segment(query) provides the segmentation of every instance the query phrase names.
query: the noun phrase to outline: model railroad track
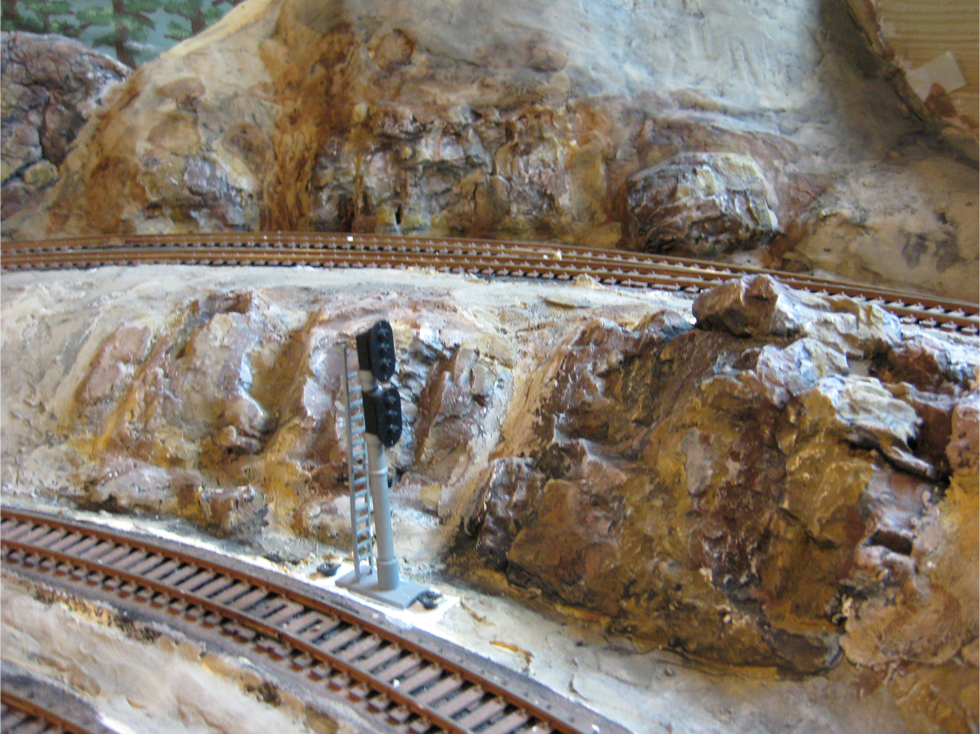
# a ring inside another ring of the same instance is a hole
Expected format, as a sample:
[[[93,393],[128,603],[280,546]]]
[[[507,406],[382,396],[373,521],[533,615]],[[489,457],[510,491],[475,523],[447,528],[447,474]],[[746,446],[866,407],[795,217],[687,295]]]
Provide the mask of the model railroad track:
[[[173,615],[273,659],[374,721],[383,730],[420,734],[443,732],[487,734],[602,733],[623,731],[599,716],[475,656],[459,652],[443,641],[421,642],[381,621],[368,621],[368,612],[349,602],[332,604],[325,593],[309,594],[311,587],[224,556],[158,539],[151,542],[141,537],[45,515],[4,508],[0,514],[0,556],[4,569],[53,585],[87,589],[89,594],[112,603],[121,599]],[[516,681],[524,690],[513,690]]]
[[[64,734],[70,732],[79,732],[79,734],[88,734],[83,730],[69,728],[55,716],[48,711],[40,709],[19,696],[9,695],[5,691],[0,699],[0,734]]]
[[[8,693],[4,691],[0,697],[0,734],[88,734],[87,730],[75,728],[50,711],[40,708],[24,698]]]
[[[898,316],[905,323],[975,335],[980,333],[980,310],[976,304],[908,294],[872,286],[850,284],[804,275],[676,257],[612,251],[594,251],[574,246],[464,239],[305,233],[223,233],[204,235],[116,236],[3,243],[0,261],[4,270],[83,268],[111,265],[160,264],[306,266],[329,268],[418,268],[490,278],[517,278],[565,283],[585,274],[607,285],[695,294],[734,278],[767,272],[789,286],[817,294],[846,296],[857,301],[874,303]]]
[[[40,679],[13,663],[4,660],[0,665],[0,734],[116,734],[116,731],[103,724],[94,708],[59,685],[47,680]]]
[[[3,681],[3,689],[0,693],[0,734],[116,734],[112,730],[101,724],[93,713],[64,691],[43,683],[18,676],[16,690],[8,689],[8,679]],[[28,686],[24,685],[25,681],[29,682]]]

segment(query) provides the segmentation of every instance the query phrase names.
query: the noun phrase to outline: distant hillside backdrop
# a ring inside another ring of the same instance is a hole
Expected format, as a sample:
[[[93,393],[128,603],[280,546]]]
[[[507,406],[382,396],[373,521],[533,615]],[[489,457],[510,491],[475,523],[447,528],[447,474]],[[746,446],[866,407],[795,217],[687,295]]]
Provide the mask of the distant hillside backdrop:
[[[131,67],[136,66],[155,57],[176,43],[200,32],[217,20],[241,0],[2,0],[2,28],[6,31],[18,30],[39,33],[54,33],[77,39]]]

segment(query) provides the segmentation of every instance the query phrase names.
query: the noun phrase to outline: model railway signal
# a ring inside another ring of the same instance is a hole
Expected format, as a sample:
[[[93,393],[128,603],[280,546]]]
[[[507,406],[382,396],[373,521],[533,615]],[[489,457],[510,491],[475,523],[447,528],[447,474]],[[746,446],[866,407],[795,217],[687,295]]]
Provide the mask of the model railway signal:
[[[358,360],[360,369],[369,371],[378,382],[388,382],[394,374],[395,360],[393,334],[389,321],[382,320],[375,323],[370,330],[360,333],[356,337]]]
[[[366,432],[377,436],[382,444],[387,448],[393,447],[400,438],[402,430],[402,414],[400,397],[396,387],[390,386],[383,390],[379,388],[375,392],[364,395],[364,407]]]
[[[400,608],[406,608],[422,595],[431,591],[423,585],[399,579],[398,561],[394,553],[387,465],[384,450],[397,444],[402,432],[402,416],[400,396],[394,385],[383,388],[377,383],[390,381],[395,371],[395,354],[393,334],[390,324],[383,319],[356,336],[358,364],[357,379],[360,384],[361,400],[353,399],[350,384],[347,391],[348,427],[354,422],[352,406],[360,403],[363,407],[363,429],[359,429],[356,438],[360,442],[362,433],[367,456],[367,479],[370,501],[363,491],[363,465],[355,466],[353,450],[349,453],[351,464],[351,499],[355,570],[337,582],[340,586]],[[367,565],[367,573],[361,570],[361,556],[369,552],[372,536],[375,542],[376,554]],[[373,518],[373,534],[369,523],[364,522],[368,514]],[[354,442],[354,434],[348,430],[348,443]],[[360,468],[361,476],[355,477],[355,468]]]

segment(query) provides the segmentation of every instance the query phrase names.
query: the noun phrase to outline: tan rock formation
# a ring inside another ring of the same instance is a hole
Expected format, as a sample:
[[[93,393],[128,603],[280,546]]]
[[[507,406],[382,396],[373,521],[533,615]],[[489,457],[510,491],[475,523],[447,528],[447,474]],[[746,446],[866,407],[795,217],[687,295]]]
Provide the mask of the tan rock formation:
[[[429,0],[326,3],[310,0],[251,0],[235,8],[219,25],[140,68],[82,134],[41,211],[5,222],[5,236],[30,238],[54,234],[272,229],[401,232],[558,240],[598,247],[643,247],[659,237],[699,253],[746,250],[738,257],[972,299],[977,297],[976,155],[952,148],[916,119],[904,116],[901,102],[880,74],[885,67],[866,48],[843,3],[791,0],[761,15],[749,0],[672,0],[666,3],[468,2],[447,9]],[[693,189],[687,168],[668,162],[698,158],[718,164],[704,167]],[[670,233],[652,236],[648,220],[670,209]],[[658,170],[654,206],[636,177]]]
[[[771,207],[775,196],[758,167],[750,158],[730,154],[689,154],[677,156],[651,169],[633,175],[626,186],[629,208],[629,228],[632,242],[642,249],[657,252],[680,252],[702,257],[757,247],[768,242],[779,232],[779,222]]]
[[[772,666],[814,676],[838,663],[900,672],[896,687],[939,678],[962,688],[977,677],[977,340],[908,328],[873,305],[796,293],[765,277],[726,284],[696,300],[692,315],[684,301],[577,286],[522,286],[410,274],[367,277],[364,283],[330,274],[266,272],[264,282],[242,274],[224,276],[224,286],[190,269],[166,296],[106,294],[84,274],[33,286],[30,275],[5,276],[3,486],[8,498],[38,493],[108,509],[183,516],[218,533],[261,533],[263,524],[344,546],[347,535],[339,343],[382,313],[393,323],[399,358],[395,379],[406,405],[404,439],[390,455],[398,512],[426,513],[435,527],[423,542],[437,568],[452,551],[456,571],[486,579],[486,567],[521,588],[598,620],[609,633],[714,662]],[[906,693],[901,706],[920,732],[929,720],[955,730],[976,721],[976,706],[943,691]],[[104,305],[96,321],[78,305],[95,299]],[[192,297],[206,283],[213,295]],[[931,706],[925,720],[915,701]]]

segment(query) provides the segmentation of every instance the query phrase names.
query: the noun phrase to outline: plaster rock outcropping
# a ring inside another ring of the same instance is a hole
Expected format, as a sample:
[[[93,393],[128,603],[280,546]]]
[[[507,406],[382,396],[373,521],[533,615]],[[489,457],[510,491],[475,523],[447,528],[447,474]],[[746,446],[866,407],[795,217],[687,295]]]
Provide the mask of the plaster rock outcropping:
[[[770,663],[809,673],[830,666],[841,651],[864,663],[950,660],[976,636],[977,610],[958,601],[975,597],[975,582],[957,573],[940,583],[929,569],[961,557],[975,533],[966,518],[976,509],[976,481],[947,490],[953,416],[975,414],[977,371],[970,351],[903,341],[898,321],[877,309],[838,299],[801,297],[764,277],[719,287],[694,303],[699,326],[691,331],[658,317],[631,330],[597,320],[575,331],[543,368],[529,407],[509,424],[466,523],[478,554],[520,586],[533,587],[606,616],[612,629],[731,663]],[[941,520],[941,506],[964,520],[951,543],[934,544],[957,521]],[[902,374],[910,359],[934,365],[918,375]]]
[[[0,174],[3,219],[38,206],[45,192],[59,177],[58,169],[80,129],[104,100],[107,93],[112,87],[124,81],[130,70],[115,60],[93,51],[79,42],[57,36],[37,36],[29,33],[3,32],[0,36],[2,51],[2,168]]]
[[[768,242],[779,233],[778,219],[771,207],[775,197],[758,166],[748,157],[728,154],[687,154],[674,157],[654,168],[633,175],[627,185],[631,241],[646,251],[682,253],[702,257],[755,248]]]
[[[433,0],[330,2],[315,0],[247,0],[212,28],[137,69],[82,131],[41,208],[4,220],[5,237],[32,238],[61,234],[267,230],[396,232],[560,241],[600,248],[662,249],[748,260],[791,269],[815,270],[969,299],[977,296],[976,154],[954,147],[909,113],[883,76],[888,67],[869,50],[843,1],[791,0],[760,13],[751,0],[576,3],[467,0],[448,9]]]
[[[688,305],[675,297],[620,294],[587,284],[519,287],[416,273],[388,274],[370,286],[323,273],[267,273],[270,284],[237,274],[216,285],[192,269],[164,295],[106,295],[83,273],[35,288],[24,275],[5,276],[3,486],[7,497],[39,496],[117,511],[181,516],[218,534],[261,535],[267,527],[344,547],[349,541],[339,345],[383,313],[393,325],[399,360],[394,380],[406,406],[403,439],[389,455],[396,504],[423,549],[404,550],[478,580],[496,572],[516,592],[544,597],[643,647],[663,647],[716,663],[771,666],[811,676],[846,660],[869,671],[903,669],[902,681],[977,678],[977,339],[908,327],[874,305],[795,292],[764,276],[724,284]],[[929,693],[928,717],[912,705],[907,715],[961,723],[976,719],[976,706],[948,694],[963,687]],[[94,322],[79,305],[100,298],[101,313]],[[211,295],[190,297],[210,283]]]

